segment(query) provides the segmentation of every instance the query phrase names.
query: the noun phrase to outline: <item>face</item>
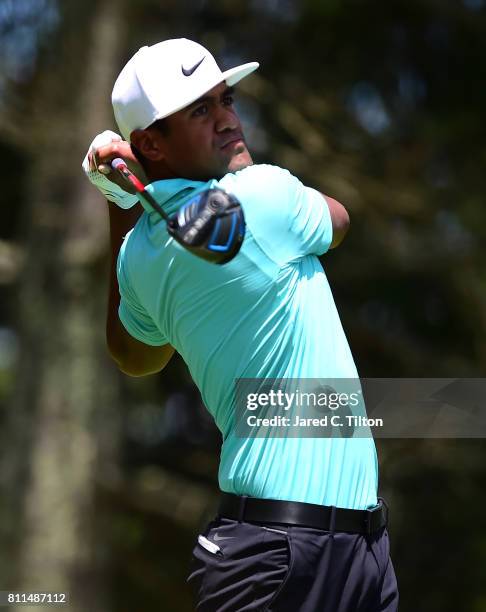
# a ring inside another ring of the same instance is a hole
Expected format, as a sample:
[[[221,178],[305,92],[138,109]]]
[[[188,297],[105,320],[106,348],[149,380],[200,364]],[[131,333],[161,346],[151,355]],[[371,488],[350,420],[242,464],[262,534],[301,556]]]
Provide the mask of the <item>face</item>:
[[[166,168],[168,175],[195,180],[208,180],[212,178],[220,178],[229,172],[233,172],[253,164],[245,142],[240,121],[233,105],[233,90],[223,82],[211,90],[196,102],[166,118],[168,132],[157,138],[157,145],[160,149],[161,161]],[[145,130],[149,132],[155,128],[149,127]]]

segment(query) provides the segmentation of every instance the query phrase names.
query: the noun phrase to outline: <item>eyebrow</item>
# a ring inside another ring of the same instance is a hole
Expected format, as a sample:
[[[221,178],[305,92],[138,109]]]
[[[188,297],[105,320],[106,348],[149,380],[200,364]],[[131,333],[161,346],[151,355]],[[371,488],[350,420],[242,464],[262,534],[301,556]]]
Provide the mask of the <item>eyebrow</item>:
[[[200,104],[210,102],[217,96],[209,96],[205,95],[207,96],[203,96],[187,106],[186,111],[188,112]],[[220,100],[226,96],[234,94],[235,88],[231,86],[225,89],[220,96]]]

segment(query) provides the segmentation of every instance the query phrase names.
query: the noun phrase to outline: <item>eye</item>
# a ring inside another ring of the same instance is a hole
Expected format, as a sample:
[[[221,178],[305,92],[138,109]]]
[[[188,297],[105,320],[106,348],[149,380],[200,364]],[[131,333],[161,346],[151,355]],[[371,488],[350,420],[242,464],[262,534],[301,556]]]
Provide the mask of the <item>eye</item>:
[[[202,116],[206,115],[208,111],[208,107],[207,104],[202,104],[195,109],[192,114],[193,117]]]
[[[232,106],[234,103],[234,99],[233,95],[226,95],[223,99],[223,104],[226,106]]]

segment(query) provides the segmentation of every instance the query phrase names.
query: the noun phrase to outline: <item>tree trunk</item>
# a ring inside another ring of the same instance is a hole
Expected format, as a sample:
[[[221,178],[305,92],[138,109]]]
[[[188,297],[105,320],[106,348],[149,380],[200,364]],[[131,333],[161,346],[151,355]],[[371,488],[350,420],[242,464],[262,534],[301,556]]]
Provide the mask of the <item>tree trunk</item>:
[[[3,511],[10,516],[9,550],[13,561],[3,588],[63,591],[70,594],[70,611],[107,611],[102,574],[105,550],[93,527],[95,478],[99,465],[115,465],[119,431],[120,387],[115,369],[108,360],[104,345],[105,299],[107,280],[107,237],[106,204],[81,173],[81,159],[93,135],[112,124],[110,93],[119,62],[119,50],[123,41],[123,2],[106,1],[102,3],[63,2],[64,19],[55,63],[40,70],[33,96],[31,128],[40,146],[33,156],[28,189],[30,206],[26,216],[26,261],[19,291],[18,324],[21,354],[15,394],[8,420],[9,446],[4,452],[9,461],[3,485],[8,487],[9,503]]]

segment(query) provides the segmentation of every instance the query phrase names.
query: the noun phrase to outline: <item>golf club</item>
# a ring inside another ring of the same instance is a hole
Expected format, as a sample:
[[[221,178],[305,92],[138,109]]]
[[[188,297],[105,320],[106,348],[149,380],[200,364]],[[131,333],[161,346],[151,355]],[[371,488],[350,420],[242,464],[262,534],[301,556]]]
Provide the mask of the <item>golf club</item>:
[[[125,161],[120,158],[115,158],[111,163],[112,168],[120,173],[135,189],[139,198],[145,202],[166,221],[168,233],[182,246],[195,255],[209,262],[221,265],[231,261],[239,251],[245,235],[245,223],[243,211],[239,202],[234,196],[220,189],[208,189],[198,193],[185,204],[172,216],[167,215],[151,194],[147,192],[144,185],[129,169]]]

